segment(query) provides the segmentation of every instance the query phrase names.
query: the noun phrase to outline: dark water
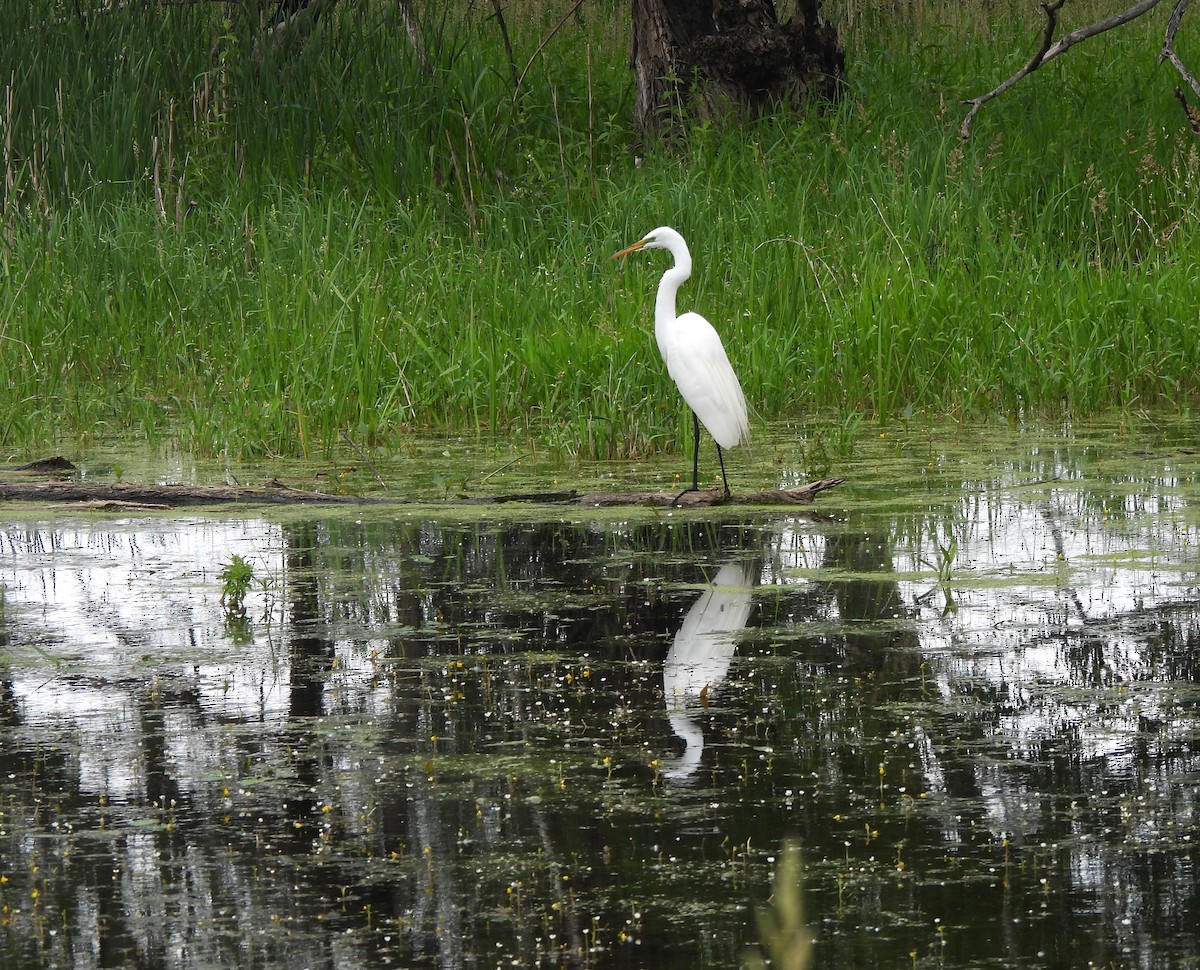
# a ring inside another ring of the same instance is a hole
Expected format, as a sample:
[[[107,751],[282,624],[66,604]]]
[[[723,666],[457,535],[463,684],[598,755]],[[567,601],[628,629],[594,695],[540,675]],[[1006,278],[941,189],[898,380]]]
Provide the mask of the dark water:
[[[0,965],[70,967],[737,967],[762,934],[754,914],[768,902],[784,838],[798,841],[816,967],[1192,967],[1200,964],[1196,842],[1200,837],[1200,555],[1200,461],[1169,435],[1102,428],[1089,435],[913,436],[868,443],[836,470],[850,479],[808,513],[725,510],[714,515],[505,509],[502,518],[431,509],[197,516],[0,512]],[[221,605],[221,571],[238,554],[254,567],[242,615]]]

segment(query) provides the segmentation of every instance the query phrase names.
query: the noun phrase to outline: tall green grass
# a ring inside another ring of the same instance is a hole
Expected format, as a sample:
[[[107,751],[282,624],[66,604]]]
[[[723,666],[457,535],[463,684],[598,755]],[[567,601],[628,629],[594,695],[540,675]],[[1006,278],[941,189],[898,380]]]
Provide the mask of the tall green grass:
[[[738,126],[698,124],[668,146],[638,146],[628,127],[632,101],[623,6],[588,3],[552,36],[561,8],[528,6],[507,18],[512,62],[489,5],[421,8],[422,53],[409,45],[396,5],[341,4],[297,54],[263,49],[256,7],[132,5],[79,17],[73,5],[32,4],[0,41],[10,77],[0,78],[4,193],[0,219],[0,443],[8,452],[99,435],[131,432],[208,453],[322,454],[348,436],[361,446],[394,447],[410,429],[534,436],[570,453],[623,456],[683,446],[686,416],[652,343],[653,293],[666,256],[639,253],[616,265],[607,255],[663,222],[677,226],[691,243],[697,271],[679,299],[718,325],[759,421],[837,410],[875,416],[1189,405],[1200,389],[1196,208],[1200,152],[1170,91],[1175,79],[1153,71],[1155,24],[1079,47],[984,109],[969,143],[957,141],[961,99],[990,87],[1024,61],[1039,29],[1036,9],[1015,5],[989,22],[966,17],[961,4],[930,2],[898,21],[894,7],[838,7],[849,43],[850,91],[842,104]]]

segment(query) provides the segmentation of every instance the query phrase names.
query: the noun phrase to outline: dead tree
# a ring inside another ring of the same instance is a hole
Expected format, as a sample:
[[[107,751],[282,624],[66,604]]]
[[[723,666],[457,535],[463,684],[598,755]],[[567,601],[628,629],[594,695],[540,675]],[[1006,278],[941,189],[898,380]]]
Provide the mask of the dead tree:
[[[960,136],[964,139],[969,138],[971,126],[978,112],[985,104],[1004,93],[1024,78],[1079,43],[1116,27],[1121,26],[1141,17],[1157,6],[1160,0],[1140,0],[1132,6],[1112,16],[1075,30],[1055,40],[1058,23],[1058,14],[1067,0],[1044,0],[1040,5],[1046,18],[1039,48],[1022,68],[989,92],[966,101],[969,109],[960,127]],[[1157,62],[1169,61],[1189,86],[1196,97],[1200,99],[1200,84],[1175,51],[1175,37],[1190,0],[1175,0]],[[1182,102],[1191,124],[1196,128],[1193,112],[1189,107],[1182,91],[1176,87],[1176,95]]]
[[[819,17],[819,0],[800,0],[791,18],[780,23],[772,0],[633,0],[632,63],[635,80],[635,125],[646,137],[678,126],[686,116],[711,118],[734,112],[735,116],[755,116],[782,104],[798,107],[815,99],[834,99],[842,92],[845,56],[836,30]]]

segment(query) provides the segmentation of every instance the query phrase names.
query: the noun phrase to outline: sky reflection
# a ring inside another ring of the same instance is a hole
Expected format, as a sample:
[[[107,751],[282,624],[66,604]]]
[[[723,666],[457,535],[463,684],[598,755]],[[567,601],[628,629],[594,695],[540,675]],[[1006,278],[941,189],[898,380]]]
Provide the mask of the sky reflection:
[[[1164,461],[1141,475],[1097,475],[1070,449],[1054,449],[971,478],[941,458],[899,484],[879,470],[824,512],[707,521],[686,517],[466,520],[390,511],[320,513],[321,518],[59,515],[0,524],[0,711],[6,770],[0,782],[0,958],[117,967],[127,958],[177,965],[224,965],[249,952],[261,966],[585,965],[732,966],[756,932],[750,908],[769,896],[772,854],[787,834],[802,842],[819,960],[877,966],[935,957],[940,965],[1078,966],[1089,960],[1158,968],[1195,960],[1196,729],[1199,608],[1190,476]],[[237,554],[255,569],[242,621],[221,605],[221,569]]]

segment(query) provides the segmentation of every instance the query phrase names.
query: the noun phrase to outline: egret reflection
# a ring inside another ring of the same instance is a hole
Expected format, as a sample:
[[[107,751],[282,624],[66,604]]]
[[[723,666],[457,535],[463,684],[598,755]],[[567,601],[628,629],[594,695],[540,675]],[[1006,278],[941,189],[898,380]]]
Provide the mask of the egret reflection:
[[[688,611],[664,662],[663,686],[668,719],[673,731],[686,745],[682,756],[670,760],[664,773],[667,778],[680,782],[690,777],[699,766],[704,746],[704,732],[697,719],[697,710],[710,692],[725,680],[736,648],[735,635],[746,626],[753,606],[753,589],[758,577],[758,565],[753,560],[723,564],[715,574],[710,585]]]

